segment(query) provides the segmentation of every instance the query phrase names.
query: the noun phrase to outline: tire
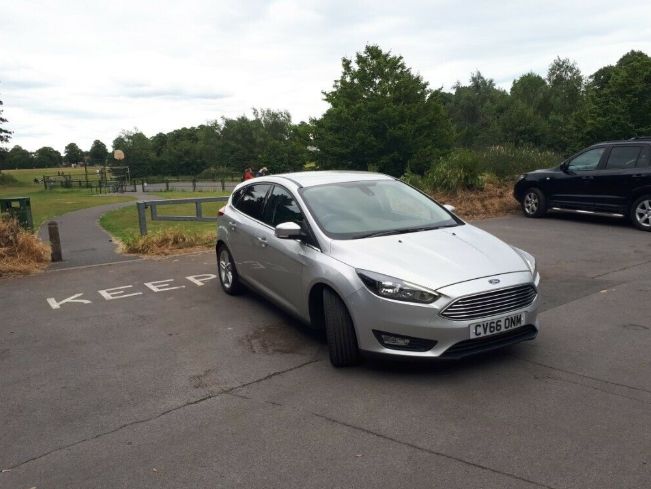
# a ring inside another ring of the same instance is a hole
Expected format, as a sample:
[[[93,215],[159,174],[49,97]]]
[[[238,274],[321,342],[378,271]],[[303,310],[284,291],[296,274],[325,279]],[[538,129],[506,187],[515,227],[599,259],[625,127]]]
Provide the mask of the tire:
[[[360,362],[360,354],[356,336],[352,320],[346,306],[336,293],[330,289],[326,288],[323,292],[324,314],[326,336],[328,345],[330,361],[334,367],[344,367],[356,365]]]
[[[521,204],[522,209],[525,217],[534,218],[542,217],[546,213],[547,207],[546,198],[542,191],[538,188],[532,187],[525,191]]]
[[[643,195],[635,200],[631,206],[629,216],[634,225],[639,229],[645,231],[651,231],[651,195]]]
[[[239,278],[235,265],[235,263],[227,246],[222,243],[217,247],[217,259],[218,275],[221,286],[224,292],[230,295],[237,295],[241,293],[244,288]]]

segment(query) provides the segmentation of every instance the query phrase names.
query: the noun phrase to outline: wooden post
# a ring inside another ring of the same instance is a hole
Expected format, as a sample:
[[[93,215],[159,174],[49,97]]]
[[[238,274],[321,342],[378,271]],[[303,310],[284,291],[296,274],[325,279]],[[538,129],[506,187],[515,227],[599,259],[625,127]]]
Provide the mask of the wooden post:
[[[56,221],[49,221],[48,224],[48,232],[51,249],[51,262],[58,262],[62,261],[62,252],[58,224]]]

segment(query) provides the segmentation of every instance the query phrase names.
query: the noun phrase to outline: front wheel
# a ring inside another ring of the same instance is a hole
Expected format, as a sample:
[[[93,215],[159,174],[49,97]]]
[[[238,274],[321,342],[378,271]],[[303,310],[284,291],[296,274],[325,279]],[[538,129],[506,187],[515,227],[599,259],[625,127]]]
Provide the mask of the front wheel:
[[[220,283],[224,292],[230,295],[236,295],[242,292],[243,288],[238,275],[233,258],[228,248],[224,244],[220,244],[217,249],[218,272]]]
[[[334,291],[326,288],[323,292],[325,328],[330,360],[333,366],[338,367],[343,367],[356,365],[360,360],[360,355],[353,323],[349,313],[344,303]]]
[[[526,217],[535,218],[542,217],[546,212],[546,200],[542,191],[537,188],[529,188],[525,193],[522,202],[522,208],[523,212]]]
[[[645,195],[635,200],[631,207],[630,216],[633,223],[638,229],[646,231],[651,231],[651,195]]]

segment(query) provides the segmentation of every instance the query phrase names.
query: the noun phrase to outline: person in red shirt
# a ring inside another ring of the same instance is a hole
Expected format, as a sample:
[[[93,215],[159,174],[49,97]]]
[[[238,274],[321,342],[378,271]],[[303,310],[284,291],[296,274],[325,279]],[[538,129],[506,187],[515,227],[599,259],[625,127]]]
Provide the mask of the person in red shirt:
[[[243,175],[243,181],[245,181],[249,179],[254,178],[254,175],[251,169],[252,168],[246,168]]]

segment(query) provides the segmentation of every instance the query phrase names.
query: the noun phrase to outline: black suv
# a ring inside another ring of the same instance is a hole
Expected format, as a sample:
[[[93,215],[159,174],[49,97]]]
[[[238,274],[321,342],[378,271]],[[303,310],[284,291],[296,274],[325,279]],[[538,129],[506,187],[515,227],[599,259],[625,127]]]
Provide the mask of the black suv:
[[[572,156],[555,168],[534,171],[521,175],[514,189],[514,196],[521,204],[525,217],[541,217],[549,210],[561,210],[581,212],[602,213],[630,218],[635,226],[642,230],[651,231],[651,137],[637,137],[629,140],[605,142],[593,145]]]

